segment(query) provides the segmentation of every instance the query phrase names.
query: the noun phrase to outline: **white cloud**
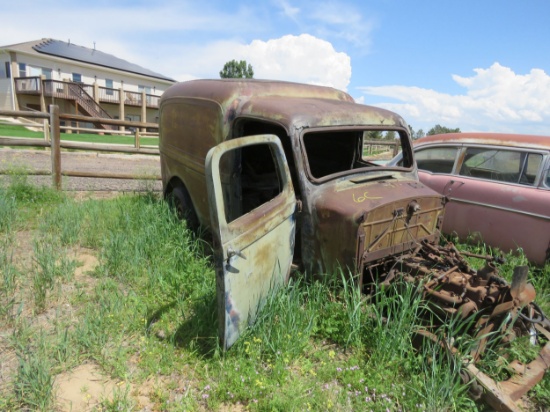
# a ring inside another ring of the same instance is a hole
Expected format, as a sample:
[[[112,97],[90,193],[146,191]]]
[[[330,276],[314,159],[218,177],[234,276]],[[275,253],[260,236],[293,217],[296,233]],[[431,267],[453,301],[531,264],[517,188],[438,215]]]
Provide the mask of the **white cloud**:
[[[398,86],[364,87],[360,88],[365,94],[395,99],[403,103],[382,102],[375,104],[397,112],[406,118],[416,128],[429,128],[436,124],[440,124],[450,127],[459,127],[463,131],[472,130],[516,132],[543,134],[550,134],[548,127],[550,120],[550,76],[540,69],[533,69],[526,75],[517,74],[512,70],[497,63],[486,69],[474,69],[475,75],[470,77],[451,76],[456,83],[466,89],[466,94],[452,95],[418,87]]]
[[[283,14],[292,20],[296,21],[296,19],[300,11],[300,8],[291,6],[286,0],[281,0],[277,2],[278,6],[282,9]]]
[[[336,51],[331,43],[307,34],[303,34],[299,36],[288,35],[267,41],[255,40],[248,44],[230,40],[214,42],[206,45],[182,45],[178,46],[170,45],[168,49],[164,51],[160,48],[154,52],[162,58],[163,64],[158,71],[179,81],[183,81],[195,78],[219,78],[219,72],[228,60],[245,60],[253,66],[255,79],[263,79],[282,80],[329,86],[346,91],[351,78],[351,59],[346,53]],[[144,67],[155,67],[153,63],[148,63]]]
[[[267,41],[255,40],[242,48],[242,57],[254,66],[255,78],[295,81],[299,82],[329,86],[342,90],[346,90],[351,78],[351,59],[346,53],[336,51],[331,43],[307,34],[297,36],[287,35],[277,39],[272,39]]]
[[[376,25],[374,18],[366,19],[362,16],[361,11],[351,4],[347,4],[342,2],[314,2],[312,8],[310,18],[317,23],[321,23],[322,27],[316,27],[323,37],[333,37],[342,39],[358,47],[364,51],[369,51],[371,43],[371,38],[370,33]]]
[[[234,7],[222,9],[208,4],[200,4],[190,1],[163,0],[152,5],[137,0],[130,8],[126,3],[121,5],[104,2],[95,8],[86,3],[75,7],[61,7],[55,11],[56,21],[63,21],[60,25],[51,25],[51,9],[35,0],[31,0],[35,13],[25,17],[25,25],[12,23],[20,19],[20,8],[13,7],[3,11],[9,24],[0,31],[0,46],[38,39],[46,36],[84,46],[96,48],[180,81],[196,78],[217,78],[225,62],[234,59],[244,59],[253,65],[256,78],[261,78],[293,81],[332,86],[345,91],[351,80],[351,62],[348,54],[336,51],[332,43],[310,34],[284,35],[277,33],[271,26],[276,20],[262,19],[264,8],[238,2]],[[304,17],[305,11],[292,0],[273,0],[286,19],[311,18],[311,13]],[[361,20],[351,15],[347,19],[322,23],[326,26],[346,26],[345,21],[359,24]],[[115,26],[106,16],[125,15]],[[87,21],[94,21],[94,25],[82,25],[82,16],[86,16]],[[68,4],[68,0],[59,0],[64,4]],[[317,31],[312,28],[309,32],[313,34]]]

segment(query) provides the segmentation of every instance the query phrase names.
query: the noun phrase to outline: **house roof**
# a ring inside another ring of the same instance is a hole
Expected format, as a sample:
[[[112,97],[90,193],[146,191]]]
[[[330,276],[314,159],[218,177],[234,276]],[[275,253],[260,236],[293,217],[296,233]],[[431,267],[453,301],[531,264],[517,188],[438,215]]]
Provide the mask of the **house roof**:
[[[66,59],[95,65],[163,80],[175,82],[175,80],[135,64],[119,58],[110,54],[71,43],[49,38],[23,43],[0,47],[6,49],[30,53],[39,53]]]

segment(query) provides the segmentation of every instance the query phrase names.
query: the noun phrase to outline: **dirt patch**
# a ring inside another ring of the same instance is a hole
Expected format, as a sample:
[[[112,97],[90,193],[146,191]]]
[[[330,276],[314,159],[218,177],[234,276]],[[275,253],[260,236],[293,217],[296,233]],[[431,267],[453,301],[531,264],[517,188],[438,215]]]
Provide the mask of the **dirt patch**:
[[[12,296],[14,300],[10,306],[11,310],[6,315],[9,322],[0,327],[0,392],[8,391],[13,377],[17,373],[18,361],[15,351],[10,343],[10,339],[17,328],[16,319],[33,319],[26,324],[48,333],[53,329],[56,322],[67,320],[71,323],[75,313],[75,309],[67,299],[74,291],[76,284],[84,285],[84,290],[91,290],[95,284],[95,278],[88,276],[98,264],[98,260],[90,249],[78,248],[72,252],[74,259],[80,263],[74,272],[75,282],[63,283],[61,292],[57,298],[52,297],[45,311],[37,315],[34,314],[32,304],[24,305],[24,296],[32,295],[30,282],[19,280],[17,289]],[[13,263],[21,274],[31,273],[34,259],[33,248],[33,241],[36,231],[21,231],[16,233],[13,248]],[[87,379],[91,372],[90,365],[87,365],[88,369],[83,369],[85,373],[82,379]],[[77,405],[71,411],[86,410]],[[8,302],[4,302],[0,298],[0,303],[7,307]],[[74,370],[73,375],[80,371]]]
[[[21,271],[25,271],[26,268],[30,268],[31,264],[32,264],[33,254],[28,252],[33,250],[33,243],[36,231],[26,230],[16,232],[16,237],[12,247],[13,255],[13,262],[16,268]]]
[[[83,364],[70,371],[59,374],[55,379],[55,386],[57,395],[58,409],[64,412],[87,411],[91,411],[96,407],[104,400],[111,400],[116,390],[126,383],[115,382],[102,374],[100,368],[94,364]]]

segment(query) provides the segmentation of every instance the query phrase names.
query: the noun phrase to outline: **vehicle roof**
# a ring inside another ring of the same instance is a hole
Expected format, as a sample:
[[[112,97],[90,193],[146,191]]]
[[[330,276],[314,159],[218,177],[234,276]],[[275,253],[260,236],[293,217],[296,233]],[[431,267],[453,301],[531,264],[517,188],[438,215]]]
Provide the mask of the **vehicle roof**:
[[[213,101],[221,106],[224,118],[233,118],[243,116],[273,121],[285,125],[292,125],[296,127],[312,127],[346,125],[358,125],[395,126],[407,128],[405,121],[396,113],[383,109],[356,103],[350,95],[342,91],[328,87],[280,81],[249,79],[209,79],[207,80],[196,80],[175,84],[166,90],[161,99],[161,105],[178,98],[194,98]]]
[[[521,134],[489,133],[483,133],[470,132],[466,133],[453,133],[425,136],[415,141],[414,146],[422,146],[427,144],[438,143],[453,144],[451,143],[462,144],[486,144],[499,146],[516,147],[533,148],[537,149],[550,150],[550,136],[531,135]]]

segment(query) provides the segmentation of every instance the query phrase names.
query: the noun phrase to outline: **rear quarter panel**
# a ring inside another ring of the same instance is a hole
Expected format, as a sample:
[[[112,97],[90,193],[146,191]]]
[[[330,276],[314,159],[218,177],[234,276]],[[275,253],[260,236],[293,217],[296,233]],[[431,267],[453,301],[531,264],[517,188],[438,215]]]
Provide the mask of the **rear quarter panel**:
[[[443,226],[443,233],[456,233],[462,239],[480,232],[483,241],[504,251],[516,250],[521,247],[529,259],[539,264],[544,264],[546,252],[550,244],[550,191],[540,188],[472,178],[454,175],[439,175],[419,170],[420,180],[438,192],[447,196],[449,200]]]
[[[209,227],[210,220],[205,179],[205,159],[209,149],[223,140],[222,108],[215,102],[203,99],[183,98],[174,97],[163,103],[160,118],[160,138],[159,147],[161,156],[161,169],[164,191],[176,179],[182,182],[190,194],[196,212],[202,225]]]

